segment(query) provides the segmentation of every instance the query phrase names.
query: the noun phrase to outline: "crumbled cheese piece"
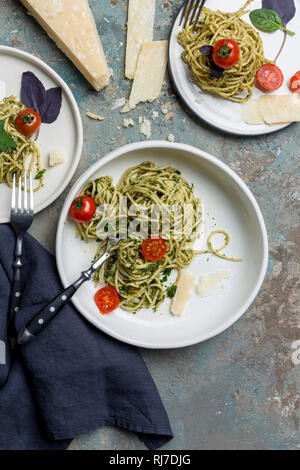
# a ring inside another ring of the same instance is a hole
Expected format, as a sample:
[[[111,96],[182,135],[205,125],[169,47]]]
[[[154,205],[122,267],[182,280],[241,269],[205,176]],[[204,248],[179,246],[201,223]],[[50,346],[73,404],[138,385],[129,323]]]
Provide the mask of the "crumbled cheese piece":
[[[139,116],[138,121],[138,122],[140,125],[143,121],[143,117],[141,116]]]
[[[129,105],[129,104],[128,100],[125,105],[120,111],[120,113],[124,114],[125,113],[129,112],[131,109]]]
[[[192,294],[192,289],[194,284],[195,276],[193,273],[184,270],[181,274],[180,280],[179,280],[174,298],[171,305],[171,313],[177,316],[181,316],[187,301],[188,301]]]
[[[87,0],[20,0],[33,17],[38,21],[48,34],[70,59],[96,90],[98,91],[108,85],[110,76],[106,60],[98,33],[95,21]]]
[[[65,151],[62,149],[55,149],[51,151],[49,155],[49,166],[53,167],[64,162],[65,158]]]
[[[224,279],[228,279],[231,277],[231,273],[228,271],[221,271],[215,273],[209,274],[205,276],[201,276],[199,279],[199,283],[196,286],[196,292],[201,296],[208,296],[216,290],[216,289]]]
[[[171,142],[175,142],[175,138],[173,134],[169,134],[168,137],[168,141]]]
[[[138,103],[147,101],[151,102],[158,98],[161,91],[163,80],[167,66],[168,54],[168,41],[154,41],[152,42],[148,42],[143,44],[139,57],[136,71],[128,104],[121,112],[125,112],[131,109],[134,109]]]
[[[164,113],[164,115],[168,114],[169,110],[166,108],[162,108],[161,111],[163,115]]]
[[[124,128],[133,127],[135,124],[133,120],[131,118],[127,119],[125,119],[127,118],[123,119],[122,124]]]
[[[146,136],[147,139],[151,137],[151,122],[148,120],[144,118],[142,123],[140,125],[140,133],[145,136]]]
[[[152,41],[153,35],[155,12],[155,6],[156,0],[129,0],[128,11],[127,39],[126,52],[126,57],[125,76],[130,79],[134,79],[136,71],[138,60],[142,45],[147,42]]]
[[[94,120],[103,121],[104,119],[105,118],[94,113],[88,111],[86,114],[88,117]]]
[[[123,96],[122,98],[116,100],[114,104],[111,106],[111,110],[114,110],[119,108],[125,105],[126,104],[126,100]]]
[[[154,111],[152,113],[152,120],[154,120],[155,121],[158,117],[158,112]]]

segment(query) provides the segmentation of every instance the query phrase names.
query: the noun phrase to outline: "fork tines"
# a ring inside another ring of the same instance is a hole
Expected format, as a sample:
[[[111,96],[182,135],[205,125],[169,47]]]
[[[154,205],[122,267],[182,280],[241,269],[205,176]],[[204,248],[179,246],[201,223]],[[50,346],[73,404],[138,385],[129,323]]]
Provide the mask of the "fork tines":
[[[33,193],[33,186],[32,172],[29,173],[29,193],[28,195],[27,182],[28,177],[25,175],[23,183],[24,190],[23,192],[22,186],[22,176],[20,172],[19,175],[14,174],[13,179],[12,197],[11,204],[11,213],[33,214],[34,210]],[[16,185],[17,187],[16,180],[18,177],[18,196],[16,197],[17,190]],[[22,193],[24,194],[22,198]]]
[[[203,8],[206,0],[186,0],[184,6],[183,5],[182,15],[180,21],[180,26],[183,22],[183,27],[184,29],[187,24],[187,23],[192,24],[194,20],[194,28],[196,26]]]

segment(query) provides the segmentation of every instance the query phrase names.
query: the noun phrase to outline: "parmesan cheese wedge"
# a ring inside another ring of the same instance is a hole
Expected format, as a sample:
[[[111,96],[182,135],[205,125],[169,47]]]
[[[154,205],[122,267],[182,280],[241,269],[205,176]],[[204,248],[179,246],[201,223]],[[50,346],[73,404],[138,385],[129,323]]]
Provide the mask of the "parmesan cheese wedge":
[[[192,295],[192,289],[194,284],[195,276],[194,274],[188,271],[182,271],[181,275],[176,291],[174,298],[171,305],[171,311],[172,315],[181,316],[182,314],[186,303]]]
[[[138,61],[137,69],[135,75],[129,100],[128,102],[121,112],[127,112],[135,108],[138,103],[147,101],[151,102],[158,98],[161,90],[165,73],[166,72],[167,62],[168,41],[156,41],[143,44]]]
[[[243,118],[246,123],[251,124],[270,124],[268,125],[295,122],[300,122],[300,95],[296,93],[288,95],[274,95],[262,96],[255,100],[251,100],[244,105],[243,110]]]
[[[20,0],[30,13],[45,30],[50,37],[54,40],[57,45],[68,57],[96,90],[100,90],[109,84],[109,79],[110,75],[106,60],[96,26],[95,21],[87,0]]]
[[[153,41],[153,33],[155,14],[155,8],[156,0],[129,0],[128,13],[127,38],[126,55],[125,76],[130,79],[134,79],[137,66],[138,59],[140,52],[143,43]]]

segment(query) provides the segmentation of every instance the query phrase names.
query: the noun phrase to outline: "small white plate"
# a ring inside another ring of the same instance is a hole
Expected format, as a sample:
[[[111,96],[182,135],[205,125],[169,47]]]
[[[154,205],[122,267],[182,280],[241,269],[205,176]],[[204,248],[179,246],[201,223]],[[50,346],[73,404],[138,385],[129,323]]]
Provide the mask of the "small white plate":
[[[184,63],[181,57],[183,49],[177,41],[178,32],[182,29],[179,25],[181,15],[181,11],[176,19],[171,32],[169,47],[169,69],[176,91],[188,108],[198,117],[215,127],[227,133],[241,135],[259,135],[271,133],[286,127],[290,124],[276,125],[249,125],[242,120],[242,108],[245,104],[232,102],[204,91],[196,85],[189,67]],[[294,36],[287,36],[285,46],[278,59],[277,64],[283,72],[285,79],[283,86],[272,94],[290,94],[289,80],[299,68],[299,63],[295,62],[295,51],[300,50],[300,9],[298,8],[295,16],[287,26],[291,30],[298,33]],[[264,45],[265,58],[274,60],[282,44],[285,35],[281,30],[273,33],[266,33],[257,30],[262,38]],[[205,6],[213,10],[219,9],[226,12],[235,11],[243,6],[246,0],[232,0],[225,2],[218,0],[207,0]],[[261,7],[261,0],[256,0],[247,8],[250,11]],[[265,93],[255,88],[251,99],[257,98]],[[251,24],[248,13],[242,19]]]
[[[75,225],[68,217],[68,211],[72,201],[86,181],[105,175],[111,176],[116,184],[125,170],[144,161],[151,161],[161,166],[169,163],[179,169],[189,182],[194,183],[196,195],[202,198],[205,216],[202,240],[203,247],[210,232],[216,228],[227,230],[231,235],[232,241],[225,251],[229,255],[243,258],[243,262],[234,263],[210,256],[202,255],[195,258],[188,269],[198,276],[222,270],[229,270],[232,275],[227,290],[221,289],[209,297],[201,298],[196,294],[190,299],[181,318],[173,316],[170,312],[170,302],[168,298],[156,313],[149,309],[140,310],[136,315],[127,312],[120,308],[108,315],[102,316],[95,305],[93,298],[97,289],[91,281],[82,286],[73,298],[74,305],[91,323],[108,334],[124,342],[148,348],[176,348],[186,346],[203,341],[220,333],[233,324],[248,308],[256,296],[262,284],[266,272],[268,256],[268,244],[265,226],[261,213],[253,195],[240,178],[228,167],[216,158],[191,146],[177,143],[173,144],[163,141],[151,141],[131,144],[113,151],[96,163],[84,173],[70,191],[62,210],[58,227],[56,245],[56,257],[58,269],[63,285],[68,286],[78,278],[81,271],[88,268],[94,256],[96,247],[92,242],[88,244],[75,237]]]
[[[0,99],[13,94],[20,99],[22,73],[28,71],[33,72],[41,81],[46,89],[58,86],[62,88],[62,105],[60,113],[56,121],[51,124],[42,124],[37,141],[41,154],[41,162],[42,168],[47,168],[44,187],[34,194],[35,213],[39,212],[56,200],[66,187],[70,181],[78,165],[82,151],[83,139],[83,130],[79,110],[74,97],[68,86],[56,72],[39,59],[23,51],[10,47],[0,46],[0,67],[1,73],[0,80],[2,84],[0,88]],[[0,186],[0,223],[5,223],[9,221],[11,189],[3,182]],[[55,148],[64,149],[66,156],[64,162],[56,167],[48,168],[49,152]]]

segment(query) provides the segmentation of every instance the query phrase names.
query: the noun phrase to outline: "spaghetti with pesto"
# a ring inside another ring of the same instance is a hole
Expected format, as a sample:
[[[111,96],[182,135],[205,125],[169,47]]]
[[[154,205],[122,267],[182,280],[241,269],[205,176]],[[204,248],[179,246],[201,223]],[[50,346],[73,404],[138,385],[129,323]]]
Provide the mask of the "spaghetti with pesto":
[[[36,185],[33,191],[37,191],[43,186],[44,178],[41,166],[41,161],[40,150],[34,141],[17,131],[17,130],[14,124],[16,116],[26,107],[12,95],[0,101],[0,121],[4,122],[3,128],[6,133],[11,136],[15,144],[13,148],[7,149],[4,151],[0,151],[0,183],[6,182],[10,188],[12,187],[14,174],[28,175],[31,171],[35,177],[38,175],[39,177],[35,179]]]
[[[270,62],[265,58],[262,39],[257,31],[241,17],[247,13],[246,8],[251,4],[253,0],[248,0],[242,8],[235,12],[231,13],[226,13],[219,10],[214,11],[204,7],[194,31],[194,24],[187,23],[186,27],[178,34],[178,42],[183,47],[182,58],[185,63],[190,67],[196,84],[202,89],[213,93],[234,102],[242,102],[248,100],[252,95],[255,84],[255,79],[258,69],[264,64]],[[239,45],[240,53],[239,61],[232,68],[225,70],[221,78],[216,78],[211,75],[209,58],[200,52],[201,46],[214,46],[217,41],[226,38],[230,38],[235,41]]]
[[[76,234],[86,241],[95,240],[99,242],[96,258],[102,255],[107,249],[107,239],[99,239],[99,222],[106,232],[113,231],[115,236],[121,239],[117,245],[110,250],[113,254],[97,273],[93,279],[97,282],[104,282],[116,289],[120,297],[120,306],[129,311],[135,311],[145,308],[152,307],[155,311],[167,297],[173,297],[182,269],[188,266],[197,254],[206,253],[211,253],[233,261],[241,260],[228,257],[219,252],[229,243],[229,234],[225,235],[226,240],[223,246],[218,249],[214,249],[209,237],[207,250],[201,251],[194,250],[193,246],[200,233],[202,222],[202,207],[200,199],[195,197],[193,188],[177,169],[168,165],[160,167],[150,162],[145,162],[137,166],[130,168],[124,173],[115,187],[111,178],[106,176],[87,182],[79,195],[92,197],[98,206],[105,204],[109,205],[111,212],[107,215],[100,215],[96,212],[90,221],[83,223],[78,223],[76,227]],[[154,205],[160,208],[161,215],[165,210],[169,216],[168,234],[159,214],[155,220],[158,224],[159,234],[165,241],[167,248],[166,254],[160,261],[150,262],[143,257],[141,249],[144,240],[138,236],[128,234],[125,239],[121,237],[122,220],[118,212],[121,196],[126,196],[128,217],[127,224],[134,220],[134,216],[130,215],[132,207],[136,204],[146,208],[141,219],[149,228],[151,223],[151,209]],[[185,211],[185,217],[179,221],[189,221],[189,229],[186,233],[183,229],[178,238],[178,223],[180,214]],[[167,287],[167,282],[172,270],[177,270],[177,278],[174,284]]]

